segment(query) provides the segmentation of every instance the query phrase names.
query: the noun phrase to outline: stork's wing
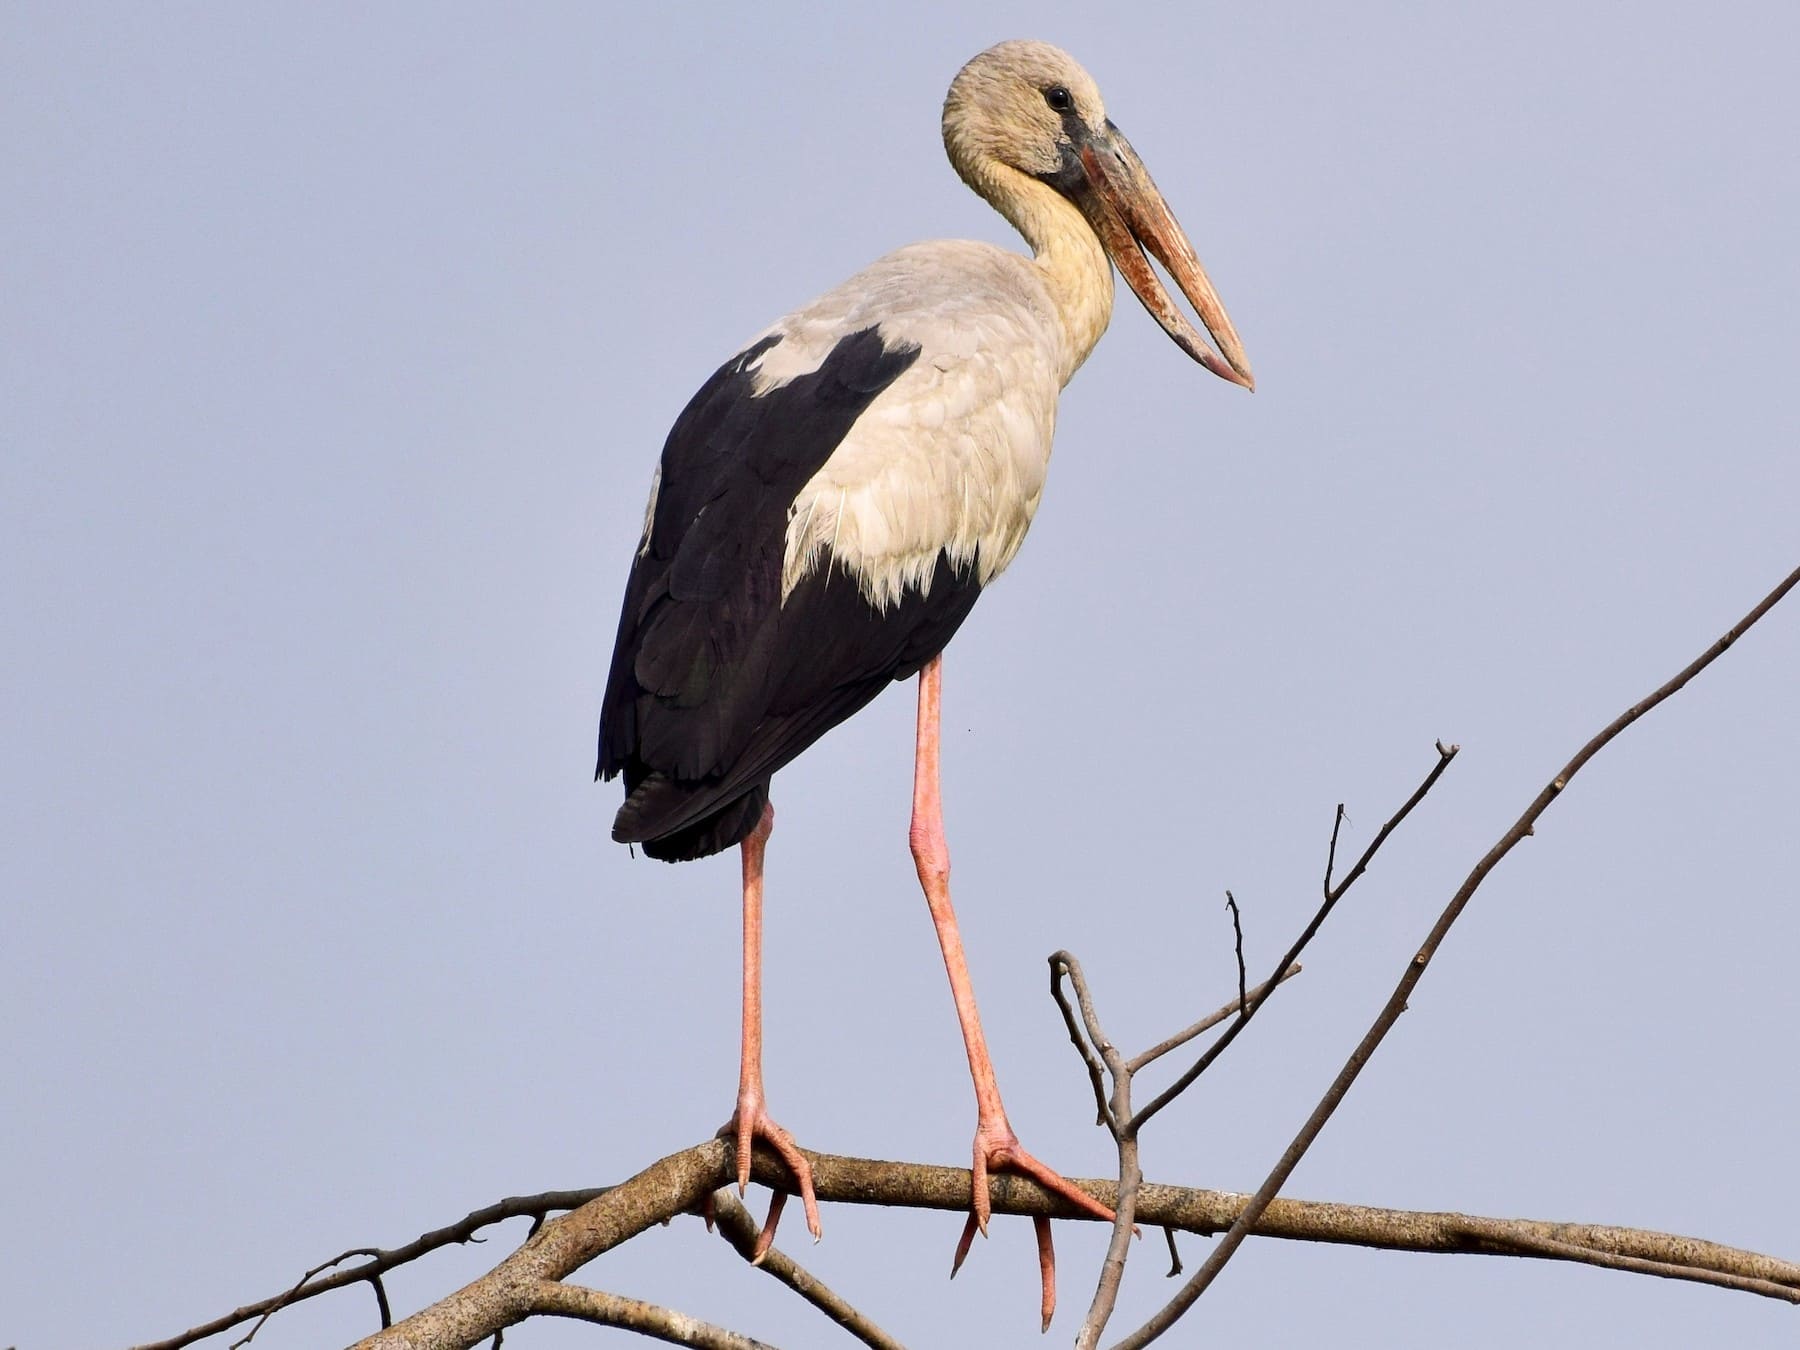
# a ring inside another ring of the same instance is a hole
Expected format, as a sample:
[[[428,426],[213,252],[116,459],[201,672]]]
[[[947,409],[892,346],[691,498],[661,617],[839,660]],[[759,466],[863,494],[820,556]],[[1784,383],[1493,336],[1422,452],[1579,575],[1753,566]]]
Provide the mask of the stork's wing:
[[[878,612],[827,556],[782,600],[782,571],[789,509],[796,495],[843,441],[858,418],[918,358],[917,346],[888,348],[872,326],[841,338],[816,370],[756,395],[754,364],[780,337],[767,338],[726,363],[683,410],[665,445],[647,531],[627,586],[601,719],[598,775],[624,774],[628,797],[615,823],[614,837],[670,859],[701,856],[736,843],[761,814],[768,778],[830,728],[869,702],[890,680],[912,674],[947,642],[979,594],[973,566],[959,571],[943,560],[927,596],[911,592],[896,606]]]

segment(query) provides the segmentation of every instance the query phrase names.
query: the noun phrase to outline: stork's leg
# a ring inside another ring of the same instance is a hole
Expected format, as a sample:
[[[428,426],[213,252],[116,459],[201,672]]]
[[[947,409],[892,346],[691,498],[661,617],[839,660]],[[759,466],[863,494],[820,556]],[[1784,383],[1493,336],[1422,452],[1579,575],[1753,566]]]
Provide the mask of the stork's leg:
[[[739,1090],[734,1115],[718,1133],[734,1141],[738,1183],[742,1195],[750,1179],[752,1139],[759,1136],[774,1148],[796,1178],[805,1209],[808,1229],[817,1241],[821,1230],[810,1165],[787,1131],[766,1114],[762,1078],[762,1026],[761,981],[763,864],[774,816],[772,806],[767,806],[758,824],[741,844],[743,888],[743,1010]],[[771,1244],[784,1196],[777,1192],[754,1256],[758,1261]]]
[[[1096,1216],[1111,1221],[1114,1213],[1028,1153],[1020,1144],[1008,1123],[982,1030],[949,890],[950,859],[943,828],[939,770],[940,746],[941,656],[933,658],[920,672],[914,794],[910,842],[919,877],[939,939],[967,1051],[977,1101],[978,1119],[973,1151],[973,1200],[970,1226],[958,1247],[955,1265],[959,1267],[975,1228],[985,1234],[992,1207],[987,1180],[990,1171],[1006,1170],[1025,1175]],[[1046,1326],[1053,1301],[1054,1261],[1049,1249],[1047,1224],[1039,1227],[1040,1260],[1044,1284],[1044,1315]]]

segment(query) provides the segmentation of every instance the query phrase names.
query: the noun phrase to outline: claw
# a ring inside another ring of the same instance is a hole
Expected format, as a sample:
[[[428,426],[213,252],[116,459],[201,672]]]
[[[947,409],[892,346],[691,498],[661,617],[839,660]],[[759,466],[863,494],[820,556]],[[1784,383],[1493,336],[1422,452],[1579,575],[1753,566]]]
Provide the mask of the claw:
[[[740,1100],[739,1109],[719,1132],[719,1137],[732,1139],[734,1144],[736,1173],[741,1195],[748,1186],[751,1168],[753,1139],[759,1137],[769,1144],[793,1175],[804,1206],[807,1227],[815,1242],[821,1239],[822,1230],[815,1193],[811,1165],[787,1131],[773,1120],[757,1102]],[[759,1240],[759,1249],[765,1254],[785,1199],[785,1193],[777,1192],[771,1203],[771,1215]]]
[[[1041,1333],[1047,1333],[1053,1317],[1056,1303],[1055,1274],[1055,1259],[1050,1222],[1046,1216],[1033,1216],[1034,1230],[1037,1242],[1041,1288]]]
[[[977,1220],[972,1212],[967,1218],[954,1253],[951,1278],[955,1278],[971,1249],[973,1239],[977,1231]]]
[[[733,1137],[738,1186],[740,1199],[746,1195],[751,1170],[753,1137],[755,1131],[756,1113],[740,1111],[734,1119],[736,1128]]]
[[[752,1266],[760,1266],[767,1255],[772,1246],[777,1227],[787,1199],[787,1192],[775,1191],[772,1195],[766,1219],[754,1245],[750,1259]]]
[[[983,1237],[987,1236],[988,1224],[991,1218],[991,1198],[989,1184],[989,1158],[978,1137],[973,1155],[972,1219]]]

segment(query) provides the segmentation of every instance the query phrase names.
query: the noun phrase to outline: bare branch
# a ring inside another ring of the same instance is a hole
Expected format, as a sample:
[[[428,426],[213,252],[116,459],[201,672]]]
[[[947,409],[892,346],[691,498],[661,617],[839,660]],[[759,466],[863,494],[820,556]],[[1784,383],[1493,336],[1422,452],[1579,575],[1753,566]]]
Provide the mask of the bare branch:
[[[533,1235],[549,1212],[575,1209],[605,1192],[607,1188],[588,1188],[510,1197],[476,1210],[454,1223],[425,1233],[411,1242],[393,1249],[353,1248],[307,1271],[298,1283],[282,1293],[243,1306],[167,1339],[136,1346],[133,1350],[177,1350],[257,1318],[257,1324],[248,1335],[232,1345],[233,1350],[247,1343],[268,1317],[279,1309],[353,1284],[362,1283],[444,1247],[473,1241],[481,1228],[516,1217],[531,1216]],[[368,1258],[364,1264],[345,1270],[333,1269],[354,1257]]]
[[[1278,1199],[1263,1208],[1252,1230],[1257,1236],[1426,1253],[1471,1253],[1571,1260],[1688,1280],[1784,1299],[1800,1294],[1800,1264],[1697,1239],[1638,1229],[1496,1218]],[[618,1187],[503,1200],[438,1233],[460,1230],[483,1214],[530,1214],[532,1205],[554,1210],[574,1195],[592,1196],[584,1206],[551,1220],[492,1271],[433,1306],[362,1342],[358,1350],[471,1348],[531,1314],[536,1284],[570,1273],[593,1256],[673,1216],[694,1210],[708,1194],[732,1180],[729,1145],[714,1139],[664,1159]],[[967,1169],[809,1153],[818,1199],[832,1203],[888,1205],[966,1213],[972,1176]],[[1139,1189],[1139,1221],[1204,1236],[1228,1230],[1244,1215],[1250,1200],[1239,1194],[1146,1183]],[[994,1213],[1088,1219],[1089,1215],[1022,1176],[1000,1175],[989,1179]],[[753,1179],[775,1189],[792,1190],[792,1178],[778,1161],[756,1156]],[[1110,1181],[1077,1180],[1078,1187],[1116,1209],[1117,1187]],[[257,1316],[243,1311],[237,1323]],[[219,1331],[235,1323],[220,1319]]]
[[[1112,1230],[1093,1298],[1075,1343],[1079,1350],[1092,1350],[1111,1315],[1120,1289],[1140,1206],[1143,1183],[1138,1139],[1135,1133],[1121,1129],[1116,1136],[1119,1165],[1119,1179]],[[1115,1099],[1128,1112],[1130,1081],[1129,1075],[1122,1075],[1116,1080]]]
[[[1181,1031],[1126,1061],[1125,1068],[1134,1073],[1202,1033],[1238,1014],[1240,1007],[1240,1000],[1233,1000]],[[1301,973],[1304,967],[1296,962],[1287,968],[1273,981],[1264,981],[1248,990],[1248,1002],[1261,1001],[1274,986]]]
[[[1069,1037],[1086,1067],[1097,1104],[1096,1124],[1105,1126],[1117,1136],[1118,1125],[1107,1100],[1102,1064],[1088,1038],[1084,1039],[1081,1026],[1062,989],[1061,981],[1065,974],[1070,976],[1087,1022],[1089,1035],[1096,1043],[1105,1038],[1099,1034],[1098,1022],[1093,1016],[1092,1002],[1073,956],[1065,951],[1058,951],[1049,958],[1051,974],[1051,993],[1061,1012]]]
[[[1377,833],[1344,880],[1335,887],[1327,886],[1324,897],[1333,902],[1342,896],[1367,869],[1376,854],[1393,831],[1434,786],[1437,779],[1459,752],[1460,746],[1454,744],[1447,746],[1440,740],[1434,744],[1441,759],[1414,793]],[[1334,861],[1339,826],[1345,818],[1344,809],[1340,803],[1337,811],[1328,861],[1327,880]]]
[[[1708,1284],[1800,1304],[1800,1291],[1775,1282],[1721,1272],[1709,1271],[1664,1260],[1654,1260],[1599,1251],[1531,1233],[1513,1233],[1506,1240],[1506,1255],[1528,1253],[1554,1258],[1562,1258],[1611,1269]]]
[[[427,1347],[470,1347],[531,1315],[533,1292],[543,1280],[560,1280],[601,1253],[670,1218],[695,1208],[708,1193],[726,1182],[731,1146],[716,1139],[663,1159],[572,1212],[546,1222],[533,1237],[484,1276],[429,1307],[358,1343],[358,1350],[423,1350]]]
[[[1342,826],[1347,817],[1344,803],[1340,802],[1336,808],[1328,848],[1328,853],[1322,889],[1323,898],[1330,899],[1333,893],[1332,879],[1335,868],[1336,853]]]
[[[322,1292],[325,1287],[340,1287],[345,1284],[359,1282],[366,1267],[362,1267],[321,1282],[314,1291],[305,1292],[311,1280],[355,1257],[370,1257],[379,1255],[373,1248],[354,1248],[309,1269],[294,1286],[282,1294],[263,1302],[259,1309],[260,1315],[247,1333],[231,1344],[228,1350],[239,1350],[250,1343],[273,1314],[282,1307],[310,1296],[312,1292]],[[340,1278],[346,1274],[352,1278]],[[237,1325],[235,1321],[227,1325]]]
[[[541,1280],[527,1289],[528,1314],[546,1314],[631,1330],[656,1340],[700,1350],[776,1350],[771,1345],[663,1307],[586,1287],[568,1285],[554,1280]]]
[[[876,1350],[905,1350],[899,1342],[778,1248],[770,1248],[758,1264],[759,1268],[789,1287],[864,1344]],[[746,1261],[753,1259],[760,1232],[754,1219],[729,1186],[712,1192],[713,1212],[720,1233]]]
[[[1416,790],[1382,828],[1344,882],[1334,888],[1331,881],[1340,833],[1346,814],[1341,802],[1336,811],[1328,853],[1322,905],[1270,978],[1257,986],[1253,1002],[1247,989],[1241,914],[1233,893],[1227,889],[1226,900],[1232,917],[1239,999],[1216,1014],[1126,1063],[1116,1053],[1102,1054],[1114,1085],[1109,1103],[1103,1100],[1101,1118],[1114,1135],[1119,1157],[1119,1199],[1111,1239],[1090,1307],[1076,1342],[1077,1350],[1093,1350],[1111,1317],[1122,1282],[1142,1175],[1138,1138],[1143,1125],[1195,1082],[1229,1045],[1278,985],[1301,968],[1296,959],[1341,897],[1362,873],[1388,836],[1430,790],[1457,752],[1437,742],[1438,762]],[[1202,1053],[1193,1065],[1142,1111],[1132,1111],[1132,1079],[1139,1068],[1235,1012],[1235,1018],[1224,1034]],[[1071,970],[1089,1033],[1099,1048],[1098,1019],[1074,958],[1061,952],[1052,958],[1053,988],[1072,1036],[1087,1062],[1097,1097],[1101,1093],[1100,1074],[1082,1045],[1054,974],[1059,960]]]
[[[1534,798],[1520,817],[1475,865],[1404,970],[1391,996],[1313,1112],[1251,1200],[1202,1265],[1168,1305],[1118,1344],[1118,1350],[1136,1350],[1154,1340],[1189,1308],[1231,1258],[1336,1109],[1370,1057],[1403,1012],[1411,994],[1450,929],[1488,874],[1519,842],[1533,833],[1535,824],[1581,768],[1629,726],[1677,692],[1728,649],[1800,581],[1800,568],[1796,568],[1727,632],[1661,686],[1620,714],[1593,736]],[[1378,836],[1337,893],[1353,881],[1394,824],[1410,809],[1411,802]],[[1455,752],[1440,745],[1440,771]]]
[[[1078,1347],[1090,1347],[1109,1318],[1119,1290],[1135,1226],[1137,1197],[1142,1178],[1137,1137],[1127,1124],[1131,1115],[1132,1071],[1104,1033],[1081,964],[1067,951],[1059,951],[1050,958],[1053,991],[1073,1039],[1087,1064],[1100,1106],[1101,1121],[1113,1135],[1118,1157],[1118,1181],[1111,1235],[1094,1295],[1076,1343]],[[1110,1099],[1102,1095],[1101,1077],[1061,992],[1060,978],[1067,974],[1080,1006],[1083,1025],[1113,1084]],[[1046,1294],[1044,1325],[1048,1327],[1050,1300]],[[1048,1241],[1047,1229],[1039,1241]]]
[[[379,1273],[369,1276],[369,1282],[372,1286],[377,1300],[378,1313],[381,1327],[385,1329],[392,1326],[392,1313],[385,1286]]]
[[[1460,750],[1457,745],[1445,746],[1440,740],[1437,744],[1438,761],[1403,805],[1385,823],[1344,880],[1327,892],[1318,910],[1275,967],[1276,976],[1291,967],[1345,893],[1364,872],[1385,841],[1431,790]],[[1265,1003],[1279,981],[1273,974],[1263,987],[1263,995],[1249,1002],[1246,1008],[1178,1079],[1130,1118],[1127,1127],[1132,1132],[1140,1131],[1145,1124],[1188,1088],[1218,1058]],[[1331,851],[1335,854],[1336,834],[1335,824]]]
[[[1237,968],[1238,1000],[1237,1008],[1240,1015],[1247,1015],[1246,974],[1241,917],[1238,905],[1232,892],[1228,889],[1226,893],[1226,900],[1231,915],[1234,933],[1234,948]]]

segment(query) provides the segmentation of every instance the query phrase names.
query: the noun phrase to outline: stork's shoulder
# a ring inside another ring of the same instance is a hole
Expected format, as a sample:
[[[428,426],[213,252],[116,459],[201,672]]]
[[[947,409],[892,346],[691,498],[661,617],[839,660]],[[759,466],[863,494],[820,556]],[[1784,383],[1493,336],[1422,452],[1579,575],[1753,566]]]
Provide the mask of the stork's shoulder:
[[[756,339],[780,338],[758,365],[759,384],[764,390],[817,368],[838,341],[848,334],[876,327],[889,347],[917,346],[938,369],[959,361],[1032,349],[1054,364],[1064,338],[1051,293],[1030,258],[980,241],[939,240],[909,245],[885,255],[838,286],[769,326]]]

